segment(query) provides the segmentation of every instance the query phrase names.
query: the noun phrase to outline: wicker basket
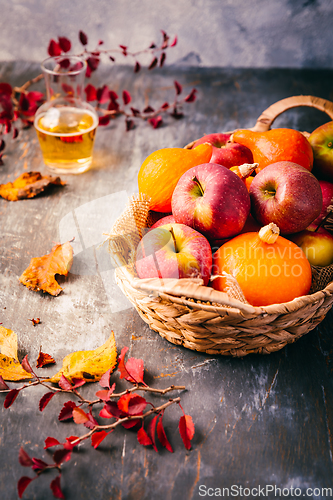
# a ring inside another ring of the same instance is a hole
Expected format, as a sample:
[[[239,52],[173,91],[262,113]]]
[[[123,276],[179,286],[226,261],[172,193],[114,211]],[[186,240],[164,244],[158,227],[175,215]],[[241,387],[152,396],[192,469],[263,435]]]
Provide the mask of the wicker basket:
[[[109,249],[114,266],[117,283],[125,295],[135,307],[141,317],[150,327],[170,342],[194,350],[211,354],[231,355],[240,357],[252,353],[267,354],[281,349],[287,344],[293,342],[316,327],[325,317],[333,303],[333,265],[323,270],[319,268],[313,269],[313,289],[323,288],[311,294],[297,298],[289,302],[262,307],[254,307],[224,293],[202,285],[202,281],[197,279],[138,279],[134,265],[135,253],[143,229],[150,226],[149,201],[141,196],[131,200],[126,210],[114,225],[109,236]],[[271,106],[259,117],[255,126],[250,130],[259,131],[268,130],[276,117],[284,111],[296,106],[311,106],[326,112],[333,120],[333,103],[311,96],[296,96],[278,102]]]

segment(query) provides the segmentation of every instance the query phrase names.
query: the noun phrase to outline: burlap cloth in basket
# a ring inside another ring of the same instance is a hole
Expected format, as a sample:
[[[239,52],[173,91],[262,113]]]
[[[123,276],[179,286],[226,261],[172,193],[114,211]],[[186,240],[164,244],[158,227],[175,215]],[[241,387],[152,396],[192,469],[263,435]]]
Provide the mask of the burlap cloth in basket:
[[[320,290],[309,295],[295,299],[288,303],[262,307],[254,307],[247,303],[237,283],[230,277],[228,293],[223,293],[202,285],[202,281],[198,279],[139,279],[135,269],[136,248],[145,231],[154,221],[149,210],[149,202],[143,195],[131,198],[124,212],[115,223],[108,237],[108,248],[115,270],[116,280],[126,297],[130,300],[146,323],[168,341],[191,349],[208,353],[241,356],[251,353],[269,353],[280,349],[288,343],[293,342],[316,326],[322,321],[333,303],[333,282],[326,286],[333,276],[333,267],[314,270],[313,290]]]

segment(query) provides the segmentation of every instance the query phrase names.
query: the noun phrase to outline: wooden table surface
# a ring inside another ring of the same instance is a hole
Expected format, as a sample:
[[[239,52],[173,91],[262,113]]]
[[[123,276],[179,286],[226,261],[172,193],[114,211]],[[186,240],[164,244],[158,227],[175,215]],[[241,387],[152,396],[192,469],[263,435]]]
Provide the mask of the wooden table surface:
[[[128,195],[137,191],[137,174],[143,160],[153,151],[165,147],[181,147],[204,134],[253,126],[260,113],[274,102],[290,95],[309,94],[333,100],[333,70],[261,70],[180,68],[174,67],[135,75],[131,68],[104,68],[93,77],[95,84],[107,83],[116,91],[126,88],[132,93],[132,105],[141,108],[149,101],[155,106],[173,98],[173,80],[179,80],[187,94],[194,85],[198,90],[198,102],[184,106],[185,117],[180,120],[166,119],[164,126],[154,131],[148,124],[140,124],[132,131],[126,133],[123,118],[114,119],[108,127],[100,127],[97,134],[93,168],[80,176],[61,176],[68,184],[34,199],[10,202],[0,198],[0,322],[17,333],[20,361],[27,354],[33,365],[41,348],[56,359],[58,366],[46,368],[41,373],[54,374],[65,355],[76,350],[91,349],[103,344],[113,329],[119,353],[123,346],[130,347],[130,355],[144,359],[147,381],[154,387],[164,388],[171,384],[187,386],[181,394],[183,408],[193,417],[196,430],[191,451],[185,451],[178,433],[179,408],[169,408],[165,415],[166,431],[174,449],[173,455],[165,450],[156,451],[138,444],[135,432],[117,430],[95,451],[87,441],[64,468],[61,481],[67,500],[92,499],[138,499],[189,500],[218,493],[217,489],[236,487],[233,497],[241,499],[240,489],[271,485],[286,491],[268,494],[268,498],[293,498],[290,488],[298,488],[309,498],[330,498],[321,488],[333,488],[333,393],[332,372],[333,366],[332,313],[314,330],[295,343],[269,356],[250,355],[242,359],[206,355],[170,344],[148,328],[114,283],[112,268],[105,249],[97,247],[123,207]],[[42,414],[38,409],[38,401],[46,389],[35,387],[22,392],[10,409],[1,408],[0,433],[0,499],[7,500],[17,499],[16,484],[20,476],[32,474],[18,464],[18,452],[21,445],[32,455],[50,460],[43,448],[45,438],[50,435],[60,440],[77,432],[76,424],[58,422],[57,417],[66,394],[53,399]],[[48,254],[55,242],[64,242],[74,236],[74,264],[67,278],[59,279],[65,290],[57,297],[29,290],[17,281],[32,257]],[[33,170],[46,173],[34,130],[22,130],[16,141],[9,141],[0,174],[0,183],[8,182],[23,172]],[[277,119],[275,125],[311,131],[329,118],[316,110],[298,109],[289,111]],[[37,64],[17,63],[0,63],[0,80],[20,85],[39,72]],[[51,472],[29,486],[22,498],[37,499],[53,498],[48,486],[55,474]],[[82,389],[83,393],[92,397],[97,389],[94,383]],[[29,318],[41,318],[41,323],[34,327]],[[311,497],[307,488],[318,488]]]

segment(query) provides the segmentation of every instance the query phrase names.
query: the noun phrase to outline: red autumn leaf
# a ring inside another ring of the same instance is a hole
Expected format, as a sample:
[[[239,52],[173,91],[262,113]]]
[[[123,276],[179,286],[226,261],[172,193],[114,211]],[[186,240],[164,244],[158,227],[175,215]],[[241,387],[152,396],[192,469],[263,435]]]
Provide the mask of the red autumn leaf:
[[[48,468],[48,464],[42,460],[34,457],[32,458],[33,464],[32,469],[36,471],[43,471],[47,466]]]
[[[104,44],[104,41],[100,40],[98,41],[98,45],[100,45]]]
[[[155,57],[150,64],[148,68],[150,70],[152,69],[157,65],[158,61],[157,57]]]
[[[70,65],[70,60],[67,58],[65,58],[59,61],[59,63],[60,67],[64,69],[68,69]]]
[[[194,102],[196,98],[197,89],[196,91],[196,89],[192,89],[192,90],[189,95],[184,98],[185,102]]]
[[[172,453],[173,451],[171,445],[166,436],[162,421],[162,415],[161,415],[157,423],[157,435],[160,442],[166,449]]]
[[[163,41],[162,48],[166,48],[168,45],[168,43],[169,37],[165,31],[161,30],[162,35],[163,37]]]
[[[79,31],[79,39],[82,45],[87,45],[88,41],[88,37],[87,36],[83,31]]]
[[[125,105],[127,105],[130,101],[131,103],[131,97],[130,93],[126,90],[125,89],[122,93],[122,97],[124,104]]]
[[[26,355],[22,361],[21,365],[25,371],[32,374],[34,373],[32,369],[28,360],[28,356]]]
[[[68,420],[69,419],[73,417],[73,409],[76,408],[76,404],[72,401],[69,401],[65,403],[59,414],[58,419],[60,421]]]
[[[108,125],[110,122],[110,116],[106,115],[102,116],[100,116],[99,119],[99,125],[104,126]]]
[[[128,47],[123,45],[119,45],[119,46],[122,50],[123,55],[126,56],[127,56],[127,49]]]
[[[74,408],[72,413],[74,421],[77,424],[81,424],[86,423],[89,419],[87,414],[81,408],[77,407],[75,408]]]
[[[65,37],[58,37],[59,46],[63,52],[69,52],[71,48],[71,43],[69,39]]]
[[[60,483],[60,479],[61,475],[59,474],[55,479],[54,478],[50,484],[50,487],[54,497],[60,499],[65,499],[65,497],[61,489]]]
[[[21,390],[16,389],[12,389],[6,396],[5,400],[4,401],[4,406],[6,409],[10,407],[13,403],[17,397],[20,391]]]
[[[13,132],[12,138],[15,139],[16,139],[19,133],[18,129],[16,127],[15,129],[14,127]]]
[[[140,419],[134,418],[136,419],[131,419],[122,423],[121,425],[126,429],[128,429],[132,428],[136,426],[140,423],[141,423],[141,419]]]
[[[99,381],[99,384],[100,386],[106,388],[104,387],[110,388],[110,382],[111,368],[110,368],[103,374]]]
[[[61,55],[62,51],[60,46],[55,40],[51,39],[48,48],[48,54],[52,57]]]
[[[177,81],[174,81],[174,85],[176,90],[176,94],[178,95],[182,92],[182,88],[181,84]]]
[[[124,358],[129,348],[125,346],[122,350],[120,355],[118,359],[118,370],[120,373],[120,378],[124,378],[129,381],[133,383],[143,383],[144,365],[142,359],[132,358],[129,359],[125,365]]]
[[[144,429],[143,425],[138,431],[137,434],[138,442],[142,445],[144,446],[148,446],[153,444],[152,441]]]
[[[131,107],[130,109],[131,109],[133,116],[138,116],[140,115],[140,111],[136,108]]]
[[[140,71],[141,67],[140,63],[137,61],[135,63],[134,69],[134,73],[138,73]]]
[[[159,65],[161,68],[164,64],[166,57],[166,53],[164,52],[162,52],[160,58]]]
[[[89,84],[85,87],[86,99],[88,102],[93,101],[95,101],[97,98],[97,93],[96,89],[93,85]]]
[[[47,449],[51,447],[56,446],[61,444],[58,440],[52,437],[47,437],[45,440],[45,444],[44,449]]]
[[[113,428],[110,432],[107,432],[103,430],[98,432],[95,432],[91,437],[91,442],[92,446],[96,449],[99,445],[105,438],[108,434],[114,430]]]
[[[30,91],[29,93],[28,91],[27,97],[30,103],[31,102],[39,102],[43,100],[44,100],[44,94],[41,92],[34,91]]]
[[[153,447],[156,452],[158,452],[158,450],[156,444],[155,436],[156,424],[158,416],[157,414],[153,419],[149,422],[147,432],[152,442]]]
[[[119,398],[118,403],[118,407],[122,412],[131,416],[137,415],[141,415],[143,411],[147,405],[147,401],[142,397],[136,394],[128,393]]]
[[[73,384],[72,389],[76,389],[82,386],[86,383],[86,380],[80,378],[72,377],[72,381],[74,385]]]
[[[110,98],[114,101],[116,101],[119,97],[115,91],[111,90],[110,91]]]
[[[24,476],[20,478],[18,482],[18,492],[19,498],[22,498],[24,492],[27,487],[35,478],[31,478],[26,476]]]
[[[96,392],[96,396],[102,400],[104,401],[108,401],[109,400],[112,393],[113,393],[116,386],[115,382],[111,387],[110,389],[98,391]]]
[[[135,128],[135,126],[134,121],[130,119],[126,119],[126,130],[127,132]]]
[[[0,376],[0,390],[8,390],[9,388],[9,387],[5,382],[1,375]]]
[[[145,113],[151,113],[155,111],[150,105],[146,107],[143,111]]]
[[[93,71],[97,70],[100,60],[98,57],[89,57],[87,60],[88,67],[89,67],[91,71]]]
[[[72,389],[72,385],[71,384],[66,377],[62,374],[58,383],[59,387],[63,389],[64,390],[70,390]]]
[[[41,351],[40,350],[36,365],[37,368],[41,368],[45,366],[50,364],[54,364],[55,362],[54,358],[50,355]]]
[[[11,96],[12,92],[12,88],[10,84],[3,82],[1,83],[0,84],[0,96],[2,95]]]
[[[55,394],[55,392],[47,392],[47,393],[43,395],[39,402],[39,410],[42,412]]]
[[[0,152],[4,150],[5,149],[5,145],[6,145],[4,140],[2,138],[0,141]]]
[[[172,47],[176,45],[178,40],[176,35],[175,37],[172,42],[171,41],[170,47]]]
[[[113,418],[113,415],[108,412],[104,407],[101,411],[100,409],[99,415],[101,418],[105,418],[110,419],[108,418]]]
[[[161,125],[163,121],[161,116],[159,114],[158,116],[148,119],[148,121],[153,128],[156,129]]]
[[[162,104],[161,109],[168,109],[170,106],[168,102],[166,102]]]
[[[190,441],[191,441],[194,435],[195,429],[193,421],[191,416],[189,415],[184,415],[180,417],[179,426],[179,431],[186,449],[191,449],[191,445]]]
[[[110,98],[110,92],[107,85],[102,86],[104,87],[98,88],[97,93],[97,100],[100,104],[104,104],[108,102]]]
[[[125,416],[127,414],[124,414],[122,410],[119,408],[117,403],[113,401],[109,401],[104,405],[104,409],[108,412],[109,416],[108,418],[115,418],[117,419]]]
[[[64,448],[67,450],[71,450],[79,443],[73,444],[71,444],[79,438],[76,436],[69,436],[71,437],[66,437],[66,442],[64,444]]]
[[[88,418],[88,419],[85,423],[84,421],[84,426],[90,429],[91,431],[96,425],[97,427],[98,423],[94,417],[93,416],[91,412],[92,411],[90,408],[90,412],[87,414]]]
[[[19,451],[19,458],[18,456],[19,462],[20,464],[25,467],[30,467],[33,465],[33,461],[23,447],[21,447]]]
[[[53,455],[53,459],[56,464],[59,465],[70,460],[72,451],[71,449],[62,448],[60,449],[55,451]]]

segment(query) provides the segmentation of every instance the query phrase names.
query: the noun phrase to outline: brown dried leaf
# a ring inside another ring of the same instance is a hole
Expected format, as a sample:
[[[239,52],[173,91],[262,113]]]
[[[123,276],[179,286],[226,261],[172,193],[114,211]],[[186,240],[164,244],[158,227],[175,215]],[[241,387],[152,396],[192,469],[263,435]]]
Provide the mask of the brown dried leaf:
[[[0,184],[0,196],[9,201],[17,201],[23,199],[32,198],[39,194],[52,185],[57,185],[64,186],[66,183],[59,178],[61,177],[42,176],[40,172],[25,172],[12,182],[8,182],[7,184]]]
[[[70,381],[74,378],[78,378],[86,380],[88,382],[94,382],[100,380],[103,374],[109,369],[113,370],[116,364],[117,358],[117,353],[114,335],[113,331],[108,340],[101,346],[94,350],[84,351],[78,351],[68,355],[63,360],[63,365],[60,371],[53,376],[49,381],[56,383],[60,381],[62,374]]]
[[[62,291],[62,289],[55,279],[56,274],[67,276],[72,264],[73,256],[73,249],[69,242],[62,244],[63,245],[58,244],[53,247],[50,254],[37,258],[32,258],[29,266],[23,273],[19,279],[22,284],[35,291],[43,290],[51,295],[56,296]]]
[[[41,351],[40,350],[36,365],[37,368],[40,368],[50,364],[55,364],[55,362],[54,358],[50,355]]]

